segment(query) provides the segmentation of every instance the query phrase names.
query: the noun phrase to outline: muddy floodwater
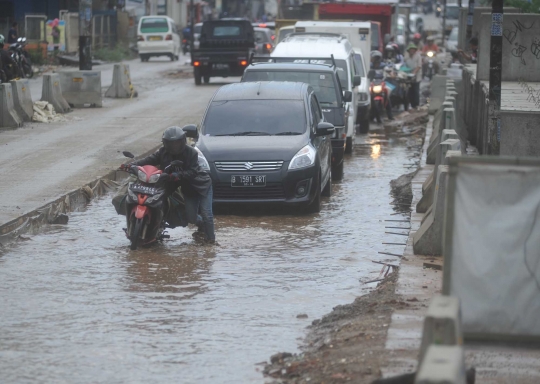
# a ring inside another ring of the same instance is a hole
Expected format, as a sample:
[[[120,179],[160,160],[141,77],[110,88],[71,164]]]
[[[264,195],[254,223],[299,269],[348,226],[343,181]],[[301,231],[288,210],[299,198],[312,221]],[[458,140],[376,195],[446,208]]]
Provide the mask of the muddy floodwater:
[[[330,311],[333,306],[348,303],[374,286],[361,283],[378,276],[381,267],[370,260],[388,260],[377,251],[401,253],[404,247],[381,244],[385,242],[404,243],[405,236],[385,234],[385,220],[405,218],[392,209],[389,181],[407,172],[414,141],[392,140],[372,136],[360,138],[361,143],[346,160],[344,181],[334,186],[332,199],[325,199],[321,214],[302,216],[286,211],[275,214],[244,211],[241,215],[225,214],[216,216],[216,232],[220,247],[203,247],[192,244],[191,229],[170,230],[171,238],[162,245],[131,252],[122,230],[124,219],[116,214],[108,197],[96,200],[85,211],[71,214],[67,226],[50,226],[43,234],[22,236],[17,243],[0,248],[0,383],[263,383],[258,363],[268,360],[270,355],[280,351],[297,352],[307,325]],[[297,318],[297,314],[307,314],[309,318]]]

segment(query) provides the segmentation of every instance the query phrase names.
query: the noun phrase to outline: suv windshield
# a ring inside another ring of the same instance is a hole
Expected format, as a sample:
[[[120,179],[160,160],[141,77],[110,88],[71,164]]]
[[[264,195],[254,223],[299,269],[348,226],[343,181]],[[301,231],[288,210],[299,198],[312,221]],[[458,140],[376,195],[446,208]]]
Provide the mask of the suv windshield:
[[[236,100],[232,101],[215,101],[211,103],[204,121],[201,134],[214,136],[257,135],[303,134],[307,127],[304,106],[304,102],[297,100]]]
[[[165,33],[169,31],[169,27],[167,21],[167,19],[163,18],[144,18],[141,23],[141,27],[140,29],[141,33]]]
[[[354,57],[354,61],[356,65],[357,73],[360,77],[366,77],[364,69],[364,66],[363,59],[360,54],[356,53],[355,53]]]
[[[254,71],[246,71],[243,80],[248,82],[267,81],[285,81],[306,83],[312,86],[315,91],[320,104],[324,106],[338,107],[338,92],[334,83],[332,73],[314,72],[284,71],[280,70],[272,71],[267,71],[258,70]]]

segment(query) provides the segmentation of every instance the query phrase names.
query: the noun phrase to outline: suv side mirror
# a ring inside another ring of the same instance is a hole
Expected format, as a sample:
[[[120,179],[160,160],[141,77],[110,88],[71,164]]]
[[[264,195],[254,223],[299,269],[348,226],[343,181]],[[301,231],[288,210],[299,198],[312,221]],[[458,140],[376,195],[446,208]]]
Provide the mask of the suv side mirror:
[[[354,75],[353,80],[353,87],[356,87],[360,85],[361,83],[361,79],[360,75]]]
[[[343,94],[343,101],[346,102],[351,102],[352,100],[352,92],[350,91],[344,91]]]
[[[316,132],[316,136],[324,136],[333,134],[335,132],[335,128],[333,124],[326,122],[320,122],[317,126]]]
[[[198,137],[198,133],[197,126],[193,124],[188,124],[190,125],[187,125],[182,128],[184,132],[185,132],[187,137],[195,139],[199,138]]]

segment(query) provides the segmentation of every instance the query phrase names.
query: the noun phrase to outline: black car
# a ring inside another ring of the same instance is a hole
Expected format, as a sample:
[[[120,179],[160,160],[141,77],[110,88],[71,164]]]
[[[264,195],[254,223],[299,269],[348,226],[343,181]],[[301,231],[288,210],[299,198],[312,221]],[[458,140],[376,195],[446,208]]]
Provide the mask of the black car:
[[[303,206],[310,212],[320,211],[321,195],[330,197],[332,188],[331,173],[331,146],[330,137],[334,132],[334,125],[326,123],[313,88],[306,83],[284,82],[250,82],[225,85],[218,90],[211,100],[199,127],[192,125],[183,128],[189,136],[198,138],[195,147],[199,152],[199,164],[210,171],[213,181],[215,203],[280,203]]]
[[[247,67],[242,78],[241,82],[266,81],[281,81],[304,82],[312,86],[322,109],[325,120],[335,126],[335,133],[331,136],[332,146],[332,175],[334,180],[341,180],[343,176],[344,157],[346,142],[346,102],[351,101],[352,97],[351,92],[342,90],[336,67],[331,58],[314,59],[298,58],[276,58],[272,57],[270,62],[254,62]]]

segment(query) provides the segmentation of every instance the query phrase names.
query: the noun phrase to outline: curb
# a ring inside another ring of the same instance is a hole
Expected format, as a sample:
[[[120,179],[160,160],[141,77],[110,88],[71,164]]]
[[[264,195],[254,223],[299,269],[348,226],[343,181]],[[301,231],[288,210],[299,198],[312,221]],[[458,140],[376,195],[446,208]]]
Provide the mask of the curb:
[[[49,224],[54,224],[59,217],[68,213],[84,209],[90,201],[97,197],[102,196],[118,188],[120,182],[126,179],[126,172],[113,170],[105,175],[97,178],[85,184],[79,188],[66,193],[38,208],[24,214],[6,223],[0,225],[0,246],[5,245],[17,239],[17,237],[29,232],[36,235],[45,226]],[[156,151],[162,145],[159,145],[135,158],[140,159]]]

